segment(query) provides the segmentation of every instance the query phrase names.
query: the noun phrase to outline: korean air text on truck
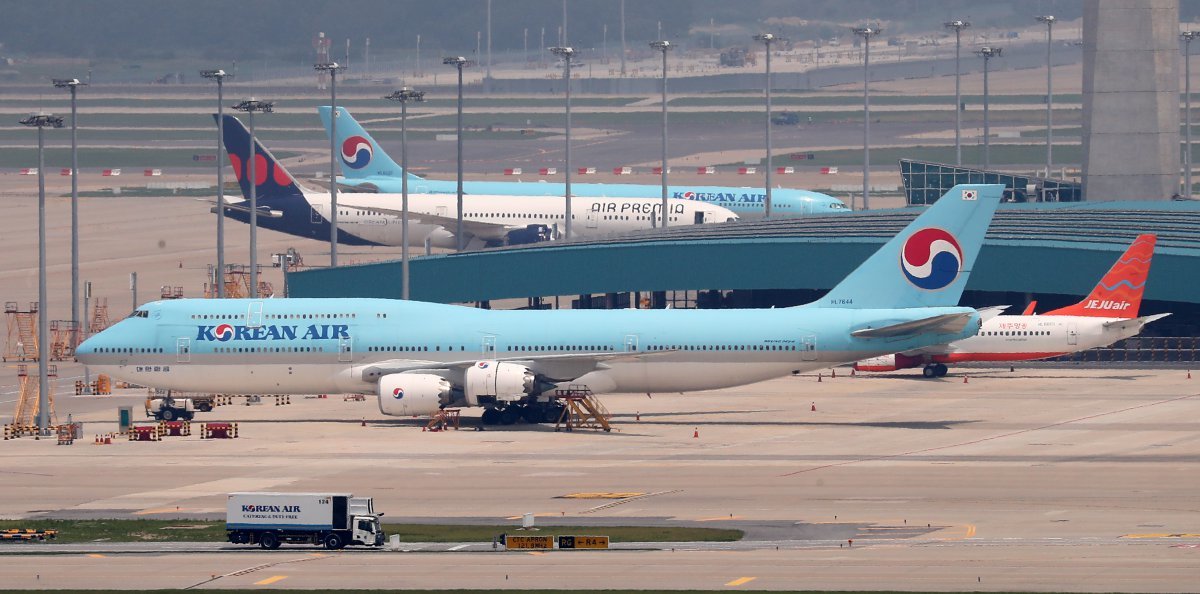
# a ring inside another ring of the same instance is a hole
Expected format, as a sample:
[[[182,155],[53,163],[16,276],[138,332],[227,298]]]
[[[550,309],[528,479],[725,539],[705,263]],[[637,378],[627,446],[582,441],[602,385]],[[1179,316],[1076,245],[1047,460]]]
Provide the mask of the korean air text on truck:
[[[233,544],[258,544],[264,549],[277,549],[283,543],[312,544],[335,550],[349,545],[382,546],[385,538],[379,519],[383,514],[374,512],[372,497],[355,497],[351,494],[242,492],[229,494],[227,501],[227,539]]]

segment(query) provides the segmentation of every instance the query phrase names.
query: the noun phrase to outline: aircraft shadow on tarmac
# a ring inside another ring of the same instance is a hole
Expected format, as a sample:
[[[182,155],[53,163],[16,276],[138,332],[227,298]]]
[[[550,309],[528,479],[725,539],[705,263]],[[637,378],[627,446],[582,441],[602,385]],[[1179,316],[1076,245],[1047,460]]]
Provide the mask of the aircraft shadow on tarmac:
[[[1027,376],[1019,372],[999,371],[985,371],[987,372],[956,373],[940,378],[926,378],[921,374],[875,373],[870,375],[856,376],[855,381],[862,379],[874,380],[885,379],[927,382],[931,384],[961,383],[960,377],[969,377],[973,379],[1017,379],[1060,380],[1109,380],[1132,381],[1153,376],[1146,374],[1112,375],[1102,375],[1082,377],[1077,375],[1073,376],[1055,376],[1049,375]]]

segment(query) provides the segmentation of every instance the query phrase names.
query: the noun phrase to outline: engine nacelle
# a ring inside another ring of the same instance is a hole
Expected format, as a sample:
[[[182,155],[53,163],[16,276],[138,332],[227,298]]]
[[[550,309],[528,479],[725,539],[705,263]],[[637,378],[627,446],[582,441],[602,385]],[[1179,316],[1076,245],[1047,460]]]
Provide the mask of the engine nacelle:
[[[439,376],[430,374],[402,374],[388,374],[379,380],[378,402],[381,413],[394,416],[412,416],[431,415],[437,412],[441,406],[448,404],[451,400],[452,385],[449,381]]]
[[[856,371],[875,372],[885,372],[916,367],[922,365],[923,361],[921,358],[908,356],[901,354],[890,354],[871,358],[857,362],[852,366]]]
[[[492,361],[479,361],[464,373],[464,395],[469,406],[476,406],[488,402],[518,400],[528,395],[535,394],[538,384],[535,373],[521,364]]]
[[[552,232],[549,226],[541,224],[531,224],[522,229],[513,230],[506,233],[505,243],[508,245],[516,245],[536,243],[548,241],[552,238]]]

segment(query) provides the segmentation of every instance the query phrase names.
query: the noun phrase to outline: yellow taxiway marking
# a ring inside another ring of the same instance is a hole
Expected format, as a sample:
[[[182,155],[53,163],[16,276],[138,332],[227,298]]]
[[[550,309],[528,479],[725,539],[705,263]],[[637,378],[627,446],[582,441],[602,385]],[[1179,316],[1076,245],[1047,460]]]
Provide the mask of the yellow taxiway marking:
[[[254,583],[254,585],[269,585],[278,582],[287,578],[289,576],[283,575],[277,575],[259,581]]]
[[[560,512],[557,513],[553,512],[543,512],[532,514],[536,517],[561,517],[563,514]],[[503,519],[509,520],[519,520],[523,519],[523,515],[518,515],[516,516],[510,516]]]
[[[1148,533],[1146,534],[1126,534],[1121,536],[1121,538],[1131,538],[1135,539],[1140,538],[1200,538],[1200,533]]]
[[[725,586],[730,587],[734,587],[743,585],[747,583],[756,579],[756,577],[741,577],[725,584]]]
[[[105,558],[105,555],[92,553],[93,554],[87,554],[87,557],[94,558]]]
[[[623,499],[645,495],[643,492],[583,492],[579,493],[573,493],[559,496],[558,498],[571,499]]]
[[[181,511],[187,511],[177,507],[165,507],[163,508],[159,508],[145,509],[134,513],[133,515],[147,515],[167,513],[173,513]]]
[[[528,554],[538,556],[546,554],[544,553],[546,552],[536,551],[529,551]]]
[[[975,536],[976,532],[976,526],[972,524],[968,524],[967,529],[966,538],[970,538]]]
[[[699,522],[722,521],[736,520],[744,518],[742,516],[731,515],[727,516],[721,516],[717,517],[703,518],[695,520]]]

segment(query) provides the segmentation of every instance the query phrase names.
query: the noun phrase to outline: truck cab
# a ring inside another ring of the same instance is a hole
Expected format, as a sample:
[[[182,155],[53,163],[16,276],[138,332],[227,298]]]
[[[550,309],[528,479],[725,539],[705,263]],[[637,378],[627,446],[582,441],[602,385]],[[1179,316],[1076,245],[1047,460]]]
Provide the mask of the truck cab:
[[[351,544],[370,546],[383,546],[385,537],[378,516],[354,516],[353,521],[352,540]]]

